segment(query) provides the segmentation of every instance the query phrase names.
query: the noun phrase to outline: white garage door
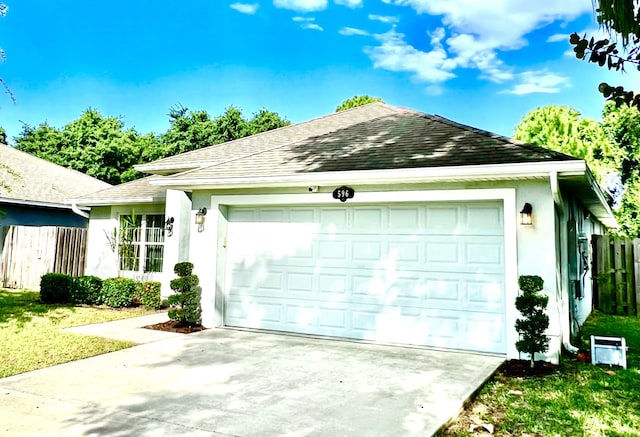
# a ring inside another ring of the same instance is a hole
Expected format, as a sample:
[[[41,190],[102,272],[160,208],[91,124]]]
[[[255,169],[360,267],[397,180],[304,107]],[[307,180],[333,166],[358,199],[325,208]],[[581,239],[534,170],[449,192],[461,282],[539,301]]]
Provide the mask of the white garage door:
[[[319,206],[297,207],[231,207],[228,216],[225,325],[389,342],[501,353],[506,353],[505,331],[504,240],[502,202],[435,203],[331,207]]]

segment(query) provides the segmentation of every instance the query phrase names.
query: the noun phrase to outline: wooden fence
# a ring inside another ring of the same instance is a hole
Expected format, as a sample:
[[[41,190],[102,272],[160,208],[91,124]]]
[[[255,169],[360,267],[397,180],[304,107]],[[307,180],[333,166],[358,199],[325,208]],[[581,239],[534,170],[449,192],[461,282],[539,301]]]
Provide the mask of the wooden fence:
[[[4,242],[0,264],[0,286],[8,288],[22,288],[39,290],[40,279],[42,275],[52,272],[69,274],[73,276],[79,276],[84,275],[87,229],[64,227],[44,226],[40,227],[28,226],[10,226],[4,238]]]
[[[630,315],[636,316],[640,315],[640,238],[635,240],[605,236],[594,235],[592,239],[593,257],[593,303],[595,308],[607,314]]]

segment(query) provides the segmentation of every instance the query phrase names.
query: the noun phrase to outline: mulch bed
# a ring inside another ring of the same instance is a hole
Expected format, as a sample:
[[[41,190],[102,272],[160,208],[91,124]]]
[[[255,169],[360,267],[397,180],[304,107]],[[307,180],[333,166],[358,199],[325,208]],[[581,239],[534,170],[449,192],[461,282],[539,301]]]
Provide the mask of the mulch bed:
[[[202,331],[207,329],[201,325],[185,325],[175,321],[168,321],[152,325],[143,326],[143,328],[161,331],[170,332],[180,333],[185,334]]]
[[[505,361],[498,370],[499,373],[505,376],[512,377],[540,377],[549,375],[559,371],[559,366],[543,361],[536,361],[534,369],[531,369],[529,360],[517,360],[513,359]]]

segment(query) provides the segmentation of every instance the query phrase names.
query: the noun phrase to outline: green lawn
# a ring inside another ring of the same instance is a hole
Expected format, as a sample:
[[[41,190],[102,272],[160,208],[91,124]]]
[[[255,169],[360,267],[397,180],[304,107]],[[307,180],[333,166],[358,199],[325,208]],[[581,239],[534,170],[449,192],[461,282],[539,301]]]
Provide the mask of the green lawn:
[[[587,348],[590,334],[626,337],[629,350],[628,359],[629,370],[624,370],[618,367],[611,368],[581,363],[569,357],[563,358],[559,373],[541,378],[509,378],[497,375],[482,389],[478,396],[458,420],[442,433],[443,436],[467,437],[485,435],[479,432],[469,432],[470,425],[487,423],[495,426],[494,436],[560,437],[575,436],[640,437],[640,319],[631,317],[611,316],[596,313],[589,318],[583,329],[580,340]]]
[[[39,303],[39,293],[28,291],[12,291],[0,289],[0,378],[58,364],[130,347],[132,343],[82,335],[62,331],[63,328],[122,319],[151,313],[141,308],[119,310],[106,308],[99,308],[68,305],[45,304]]]

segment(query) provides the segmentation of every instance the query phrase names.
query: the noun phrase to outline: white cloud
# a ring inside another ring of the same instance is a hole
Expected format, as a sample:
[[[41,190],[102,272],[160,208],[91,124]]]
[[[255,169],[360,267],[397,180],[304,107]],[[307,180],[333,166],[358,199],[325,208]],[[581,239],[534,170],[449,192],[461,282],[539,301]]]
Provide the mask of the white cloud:
[[[530,32],[556,21],[569,21],[583,14],[592,12],[591,2],[580,0],[569,0],[546,2],[526,2],[518,0],[382,0],[384,3],[412,7],[417,13],[441,17],[443,28],[438,31],[437,46],[432,37],[432,51],[421,51],[412,47],[412,54],[417,57],[427,57],[432,60],[437,59],[440,64],[440,70],[448,77],[453,77],[457,68],[478,69],[481,77],[496,83],[501,83],[519,78],[524,82],[516,86],[519,92],[530,90],[548,90],[530,92],[551,92],[559,86],[561,81],[554,85],[554,80],[558,81],[559,76],[547,72],[544,76],[545,80],[536,82],[524,73],[525,76],[515,76],[514,68],[505,64],[500,58],[500,52],[520,49],[528,44],[526,37]],[[395,53],[389,49],[389,41],[381,41],[383,46],[373,49],[368,49],[368,54],[380,68],[389,65],[389,69],[398,68],[398,62],[392,62]],[[432,76],[415,73],[415,78],[424,78],[425,82],[436,83]],[[380,16],[370,15],[369,19],[383,21]],[[391,58],[387,63],[382,59],[385,54]],[[435,76],[438,81],[444,76]]]
[[[317,11],[326,9],[328,1],[326,0],[274,0],[273,3],[277,8],[280,8],[303,12]]]
[[[432,39],[433,50],[429,52],[423,52],[408,44],[404,40],[404,35],[393,30],[375,37],[382,45],[375,47],[369,47],[364,50],[373,61],[375,68],[381,68],[392,71],[410,73],[415,80],[433,83],[441,83],[456,76],[451,71],[455,68],[455,64],[450,61],[440,42],[442,35],[434,32]]]
[[[257,9],[259,8],[259,4],[255,3],[251,4],[241,3],[234,3],[230,5],[231,8],[241,13],[246,14],[252,15],[256,13]]]
[[[518,75],[520,83],[516,85],[511,89],[504,92],[517,95],[523,95],[535,93],[557,93],[563,88],[570,87],[570,82],[568,77],[563,76],[544,70],[540,70],[538,71],[530,71],[524,72]]]
[[[584,13],[592,12],[592,2],[581,0],[569,0],[542,2],[527,2],[518,0],[392,0],[392,4],[410,6],[418,12],[431,15],[442,16],[442,21],[451,31],[475,35],[481,40],[491,42],[495,48],[510,49],[520,48],[526,44],[525,35],[534,30],[552,22],[559,20],[565,21],[575,18]]]
[[[346,36],[357,35],[368,36],[370,35],[367,31],[355,28],[349,27],[343,27],[337,32],[342,35]]]
[[[296,16],[291,19],[295,22],[310,22],[315,21],[315,18],[310,17],[306,17]]]
[[[303,23],[301,26],[301,28],[305,29],[322,31],[324,30],[321,26],[315,23],[314,23],[306,22],[308,23]]]
[[[554,35],[550,35],[547,39],[546,42],[550,43],[561,42],[568,42],[569,38],[569,34],[552,34]]]
[[[397,17],[389,16],[384,16],[372,14],[369,14],[368,17],[370,20],[383,22],[384,23],[396,23],[399,21]]]
[[[335,4],[346,6],[352,8],[362,7],[363,0],[334,0]]]

